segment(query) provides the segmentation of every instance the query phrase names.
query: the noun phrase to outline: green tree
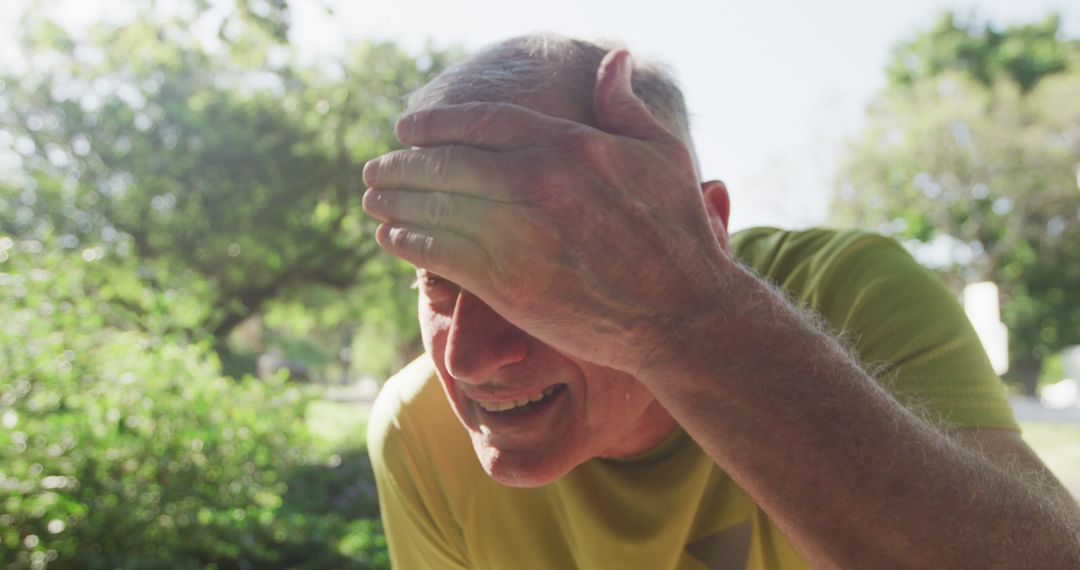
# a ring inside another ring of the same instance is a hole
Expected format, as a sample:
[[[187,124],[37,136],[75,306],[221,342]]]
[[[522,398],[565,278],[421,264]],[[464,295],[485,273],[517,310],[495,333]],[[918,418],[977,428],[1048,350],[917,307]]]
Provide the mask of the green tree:
[[[866,127],[850,144],[840,166],[834,208],[835,222],[867,226],[913,244],[934,242],[952,249],[954,263],[942,269],[947,280],[958,288],[965,282],[993,280],[1002,291],[1002,318],[1010,330],[1011,378],[1033,393],[1042,359],[1065,345],[1080,343],[1080,247],[1080,190],[1077,179],[1080,160],[1080,41],[1060,38],[1059,19],[1052,17],[1039,24],[1000,29],[963,23],[947,14],[931,29],[898,46],[888,70],[890,83],[869,108]]]
[[[402,108],[401,97],[443,67],[453,53],[431,49],[415,58],[389,42],[359,42],[339,61],[321,65],[302,64],[287,43],[287,3],[239,1],[231,14],[216,22],[207,2],[194,0],[166,12],[158,3],[133,3],[129,18],[92,25],[84,35],[60,27],[35,9],[26,12],[19,41],[29,66],[0,75],[0,118],[14,166],[0,177],[0,230],[17,237],[57,236],[57,243],[72,248],[101,244],[111,251],[129,252],[142,261],[142,278],[162,289],[192,286],[200,280],[205,305],[196,328],[224,340],[237,325],[278,299],[303,302],[315,287],[343,292],[360,285],[367,265],[382,264],[395,276],[393,287],[399,287],[409,270],[380,253],[371,237],[374,224],[362,211],[360,170],[365,160],[394,148],[393,125]],[[364,292],[367,298],[387,297],[387,280],[380,280],[381,292]]]
[[[1038,23],[1011,27],[999,30],[988,24],[981,26],[968,22],[949,12],[943,14],[930,30],[896,46],[886,70],[891,85],[910,87],[922,80],[934,77],[950,70],[964,72],[988,87],[1003,76],[1016,83],[1026,94],[1045,76],[1064,71],[1068,62],[1068,45],[1058,39],[1060,31],[1060,16],[1052,15]]]

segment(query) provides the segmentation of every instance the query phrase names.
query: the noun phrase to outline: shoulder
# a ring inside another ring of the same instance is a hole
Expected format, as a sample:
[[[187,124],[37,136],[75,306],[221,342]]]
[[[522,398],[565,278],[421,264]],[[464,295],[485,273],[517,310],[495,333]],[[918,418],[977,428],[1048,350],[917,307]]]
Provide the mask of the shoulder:
[[[855,253],[880,252],[891,251],[906,255],[906,251],[894,239],[861,230],[844,230],[828,228],[816,228],[801,230],[785,230],[769,227],[757,227],[739,231],[731,236],[732,254],[748,265],[763,273],[789,273],[802,267],[822,269]]]
[[[467,434],[452,411],[436,375],[435,367],[426,353],[413,361],[385,383],[372,408],[367,429],[367,441],[373,469],[379,474],[419,481],[438,482],[440,486],[458,486],[472,475],[471,446]]]
[[[425,354],[386,382],[373,407],[368,424],[368,450],[378,490],[381,515],[388,540],[392,562],[395,567],[424,568],[466,568],[465,544],[461,515],[480,471],[465,430],[452,412],[436,375],[433,363]]]
[[[373,405],[369,418],[367,439],[369,452],[374,456],[382,456],[405,445],[418,452],[433,444],[443,444],[442,439],[454,439],[455,435],[464,436],[463,430],[450,408],[437,377],[435,367],[428,356],[424,354],[417,358],[388,380],[381,389]]]
[[[376,437],[386,435],[393,428],[399,428],[410,406],[416,402],[425,401],[431,397],[424,397],[424,393],[431,391],[431,386],[435,384],[435,366],[425,353],[408,364],[383,384],[372,408],[372,415],[368,421],[368,445],[382,442]],[[369,440],[376,436],[375,442]]]
[[[830,294],[841,290],[848,296],[853,286],[865,286],[867,281],[878,280],[888,274],[899,276],[925,273],[905,249],[893,239],[865,231],[818,228],[794,231],[763,227],[744,230],[733,235],[731,240],[733,256],[765,278],[783,288],[792,296],[805,303],[817,307],[828,304]]]
[[[434,366],[425,355],[412,362],[385,382],[373,405],[369,418],[367,438],[369,450],[381,452],[387,445],[389,439],[401,437],[403,425],[410,423],[411,409],[414,403],[429,399],[423,397],[425,390],[430,391],[430,386],[434,384]]]
[[[732,238],[732,252],[738,259],[824,318],[836,332],[843,335],[862,361],[874,369],[893,394],[959,426],[1016,429],[1002,386],[989,363],[982,346],[954,292],[931,271],[923,267],[895,240],[868,232],[821,229],[786,231],[773,228],[755,228],[736,233]]]
[[[936,336],[942,338],[961,333],[968,322],[954,295],[936,275],[923,267],[895,240],[875,234],[856,230],[815,229],[798,231],[788,231],[771,228],[753,228],[736,234],[732,239],[733,253],[740,261],[783,289],[792,297],[825,317],[836,330],[850,332],[865,341],[877,338],[891,345],[918,329],[925,332],[946,327],[950,332]],[[860,349],[873,348],[860,341]]]

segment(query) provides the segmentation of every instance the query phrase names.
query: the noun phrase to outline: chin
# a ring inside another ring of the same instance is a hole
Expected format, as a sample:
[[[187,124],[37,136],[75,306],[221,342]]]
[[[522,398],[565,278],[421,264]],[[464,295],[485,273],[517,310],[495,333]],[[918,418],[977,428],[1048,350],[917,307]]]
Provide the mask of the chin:
[[[491,478],[503,485],[518,488],[532,488],[544,486],[558,481],[580,463],[560,454],[548,454],[498,450],[481,442],[474,436],[474,448],[483,469]]]

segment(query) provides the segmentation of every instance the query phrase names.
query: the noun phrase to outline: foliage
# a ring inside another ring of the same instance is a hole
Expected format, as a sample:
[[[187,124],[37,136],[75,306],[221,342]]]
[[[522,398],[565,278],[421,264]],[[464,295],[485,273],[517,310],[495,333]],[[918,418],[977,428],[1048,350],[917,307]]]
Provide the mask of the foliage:
[[[192,10],[159,11],[156,4],[135,4],[127,20],[96,24],[85,34],[75,34],[33,11],[26,15],[20,44],[31,65],[0,77],[0,121],[17,165],[2,182],[19,191],[0,198],[0,230],[19,237],[61,236],[71,248],[100,244],[112,251],[121,243],[143,262],[155,262],[172,271],[158,275],[153,285],[168,288],[203,279],[206,310],[198,325],[222,341],[242,321],[263,311],[274,301],[307,303],[315,289],[327,290],[319,301],[324,307],[359,286],[361,298],[395,299],[384,279],[364,290],[365,267],[375,264],[397,276],[395,288],[410,271],[379,252],[372,237],[374,222],[362,213],[360,171],[364,160],[394,148],[393,124],[401,109],[401,95],[421,84],[443,66],[452,53],[430,50],[416,59],[391,43],[359,42],[339,63],[321,66],[301,64],[289,46],[278,42],[288,34],[286,2],[237,2],[237,11],[220,22],[219,44],[199,34],[213,13],[203,2],[191,1]],[[357,311],[339,305],[337,312],[355,318]],[[397,324],[410,322],[407,306]]]
[[[325,568],[388,568],[371,467],[356,438],[329,441],[326,432],[311,433],[311,387],[301,389],[277,375],[259,382],[240,373],[272,346],[354,378],[358,371],[383,375],[416,349],[415,298],[406,286],[413,274],[407,263],[378,253],[371,236],[373,225],[360,208],[362,162],[395,146],[392,128],[404,94],[440,70],[456,52],[429,49],[416,58],[388,42],[358,42],[340,61],[304,64],[287,43],[289,16],[287,0],[239,0],[214,6],[204,0],[133,2],[110,19],[78,31],[57,25],[34,3],[13,38],[27,58],[24,67],[7,60],[0,69],[0,312],[5,318],[0,344],[0,567]],[[259,334],[239,351],[223,350],[254,322]]]
[[[416,279],[412,266],[398,258],[387,258],[378,263],[369,263],[359,271],[359,279],[365,285],[344,290],[318,286],[309,287],[269,304],[264,312],[262,322],[266,330],[262,342],[280,346],[287,358],[306,363],[321,361],[325,364],[324,378],[331,380],[339,376],[386,378],[406,364],[420,352],[416,302],[416,293],[408,286]],[[341,347],[334,353],[311,354],[316,347]]]
[[[1038,381],[1039,388],[1059,382],[1067,378],[1064,354],[1058,351],[1044,359],[1042,369]]]
[[[223,377],[206,342],[188,342],[177,336],[152,334],[124,325],[127,308],[115,302],[117,283],[126,283],[125,297],[151,302],[161,294],[121,275],[132,268],[92,247],[75,254],[32,240],[17,240],[0,233],[0,313],[6,317],[0,341],[0,566],[13,568],[78,567],[88,568],[141,567],[180,568],[385,567],[385,542],[377,522],[370,468],[352,459],[347,469],[321,468],[311,453],[312,441],[302,420],[307,397],[283,378],[234,380]],[[183,291],[173,291],[170,301],[154,304],[155,317],[163,321],[176,318],[168,312],[187,303]]]
[[[988,87],[1001,78],[1006,77],[1017,84],[1024,92],[1030,91],[1043,77],[1066,70],[1069,49],[1058,38],[1061,22],[1059,15],[1051,15],[1039,23],[1017,26],[999,30],[990,25],[979,26],[959,19],[952,13],[943,13],[930,30],[919,34],[913,39],[896,45],[886,71],[890,83],[895,86],[909,86],[952,70],[965,73]]]
[[[957,287],[966,281],[993,280],[1002,291],[1002,319],[1010,329],[1011,377],[1033,391],[1041,359],[1062,347],[1080,342],[1080,251],[1080,190],[1077,179],[1080,162],[1080,50],[1080,41],[1058,39],[1058,19],[999,31],[960,25],[949,15],[933,29],[900,46],[890,71],[893,82],[869,108],[867,126],[850,145],[840,168],[834,213],[838,222],[865,225],[914,243],[930,243],[952,249],[952,264],[946,268],[946,278]],[[910,73],[898,73],[902,63]]]

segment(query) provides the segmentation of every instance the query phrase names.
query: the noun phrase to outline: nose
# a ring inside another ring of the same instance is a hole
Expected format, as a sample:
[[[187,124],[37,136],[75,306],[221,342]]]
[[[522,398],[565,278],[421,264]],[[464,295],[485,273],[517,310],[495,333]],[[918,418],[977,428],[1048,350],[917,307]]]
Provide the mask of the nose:
[[[459,381],[478,384],[488,382],[500,368],[523,360],[527,354],[528,338],[525,333],[504,319],[484,302],[467,291],[462,290],[458,297],[448,335],[444,357],[447,371]]]

